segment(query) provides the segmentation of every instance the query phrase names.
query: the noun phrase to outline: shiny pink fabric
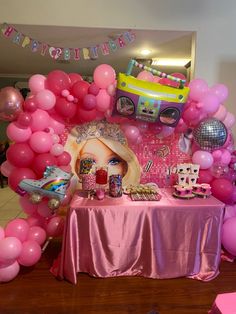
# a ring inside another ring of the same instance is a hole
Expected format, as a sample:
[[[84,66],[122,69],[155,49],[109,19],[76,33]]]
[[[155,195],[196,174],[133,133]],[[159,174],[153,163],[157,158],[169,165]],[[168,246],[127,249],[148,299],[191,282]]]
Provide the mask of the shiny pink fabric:
[[[116,199],[107,197],[102,201],[85,199],[78,195],[74,196],[68,214],[63,240],[62,252],[56,268],[50,270],[61,279],[66,279],[75,284],[77,280],[77,272],[85,272],[96,277],[131,276],[142,276],[152,278],[174,278],[183,276],[206,281],[213,279],[219,274],[218,267],[220,262],[221,244],[221,229],[223,216],[224,204],[212,197],[205,199],[180,200],[172,197],[168,190],[162,190],[162,200],[157,202],[135,202],[130,200],[127,195]]]

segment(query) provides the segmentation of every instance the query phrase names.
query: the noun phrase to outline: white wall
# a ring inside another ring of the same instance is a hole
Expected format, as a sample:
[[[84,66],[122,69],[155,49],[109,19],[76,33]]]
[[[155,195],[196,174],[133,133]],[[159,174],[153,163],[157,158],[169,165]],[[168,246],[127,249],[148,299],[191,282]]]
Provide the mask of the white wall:
[[[232,112],[236,115],[236,40],[235,36],[236,24],[236,0],[230,0],[123,0],[40,0],[0,0],[0,23],[5,22],[12,24],[58,25],[64,26],[121,28],[167,30],[184,30],[197,31],[195,77],[206,79],[210,86],[215,83],[222,83],[228,86],[230,93],[226,103],[228,110]]]

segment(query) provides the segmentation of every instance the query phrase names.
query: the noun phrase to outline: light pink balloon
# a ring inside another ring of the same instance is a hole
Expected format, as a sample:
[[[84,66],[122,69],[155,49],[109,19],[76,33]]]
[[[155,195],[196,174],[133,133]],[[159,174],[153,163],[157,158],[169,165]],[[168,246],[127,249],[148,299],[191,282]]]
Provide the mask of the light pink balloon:
[[[228,89],[225,85],[221,84],[217,84],[215,85],[210,89],[213,94],[216,95],[220,102],[224,102],[227,99],[228,95]]]
[[[18,259],[19,264],[25,266],[31,266],[37,263],[41,257],[41,248],[39,244],[36,241],[28,240],[22,243],[22,251]]]
[[[189,83],[190,93],[189,91],[189,96],[192,100],[196,101],[200,101],[202,97],[208,90],[208,85],[205,80],[201,79],[194,79]]]
[[[0,226],[0,240],[4,238],[5,237],[5,233],[4,228]]]
[[[22,248],[22,244],[20,240],[18,238],[14,237],[5,237],[4,239],[0,240],[0,264],[1,262],[5,263],[3,262],[9,263],[7,262],[13,263],[19,256],[21,252]]]
[[[127,139],[130,143],[136,143],[139,136],[140,136],[140,132],[138,128],[135,126],[134,126],[131,125],[126,127],[124,133],[125,131],[125,135]]]
[[[222,229],[222,244],[223,246],[227,251],[228,252],[234,256],[236,256],[236,240],[235,242],[236,234],[236,217],[231,217],[224,222]]]
[[[105,89],[101,89],[96,97],[96,103],[97,101],[96,108],[97,110],[101,112],[104,112],[108,110],[110,106],[110,103],[111,99],[106,90]]]
[[[221,149],[222,154],[221,157],[221,163],[224,165],[228,165],[230,163],[231,159],[231,153],[226,149]]]
[[[213,163],[214,159],[213,160],[212,154],[206,151],[199,150],[199,151],[194,152],[193,156],[192,157],[192,162],[200,165],[200,169],[207,169],[211,167]]]
[[[54,156],[58,156],[62,154],[64,150],[64,149],[63,145],[59,144],[60,143],[57,143],[53,144],[50,150],[50,153]]]
[[[18,238],[21,242],[24,242],[26,240],[29,230],[29,226],[26,220],[25,219],[17,218],[12,220],[6,225],[5,230],[5,236],[8,237],[14,237]]]
[[[56,98],[53,92],[49,90],[45,89],[40,91],[36,94],[36,100],[38,104],[38,108],[42,109],[43,110],[48,110],[52,109],[55,105],[56,101]]]
[[[36,75],[31,76],[28,83],[29,85],[29,87],[32,93],[36,93],[40,91],[45,89],[45,87],[46,77],[42,75],[38,74],[34,74]]]
[[[4,161],[2,164],[0,169],[2,174],[6,177],[8,177],[14,170],[15,168],[16,170],[16,167],[12,165],[9,161]]]
[[[154,83],[158,83],[160,81],[160,77],[156,76],[153,76],[153,81]]]
[[[38,226],[32,226],[29,231],[27,240],[30,240],[35,241],[40,245],[41,245],[45,242],[46,238],[46,231],[42,228]]]
[[[226,118],[227,112],[227,111],[224,105],[220,105],[218,109],[214,114],[213,117],[221,121],[222,121]]]
[[[36,204],[32,204],[32,201],[31,203],[27,194],[26,196],[22,197],[20,197],[19,202],[23,210],[27,215],[31,215],[35,213],[37,211],[38,205]]]
[[[62,217],[56,216],[57,217],[52,217],[49,221],[46,227],[46,231],[48,236],[57,237],[57,236],[61,236],[63,234],[64,224],[64,219]]]
[[[39,153],[45,153],[49,152],[53,144],[53,140],[52,139],[51,134],[41,131],[37,131],[32,134],[29,141],[30,146],[34,152]]]
[[[224,120],[223,121],[224,125],[228,128],[232,128],[235,123],[235,117],[232,113],[228,112],[227,113],[227,114]]]
[[[151,82],[153,81],[153,74],[151,72],[144,70],[145,71],[141,71],[137,76],[137,79]]]
[[[169,136],[174,133],[175,129],[173,127],[165,126],[165,124],[162,128],[161,132],[157,135],[159,138],[165,138]]]
[[[11,122],[7,127],[6,131],[7,135],[10,140],[18,143],[27,141],[30,137],[32,133],[31,129],[30,127],[24,128],[20,128],[17,124],[16,122]]]
[[[212,155],[214,159],[214,161],[219,161],[220,160],[222,155],[222,151],[220,150],[216,150],[212,152]]]
[[[49,125],[50,117],[48,113],[44,110],[40,109],[37,109],[36,111],[32,113],[32,118],[31,127],[32,131],[40,131],[46,129]]]
[[[203,112],[207,113],[208,114],[214,114],[219,109],[220,103],[219,99],[215,95],[208,92],[201,98],[201,102],[203,106],[202,107]]]
[[[0,268],[0,282],[8,282],[12,280],[18,275],[20,268],[20,267],[17,261],[14,262],[6,267]]]
[[[62,119],[62,118],[55,114],[56,115],[51,116],[50,120],[49,121],[49,126],[53,129],[55,133],[60,135],[61,134],[62,134],[65,128],[65,124]]]
[[[116,76],[115,70],[109,65],[107,64],[102,64],[98,66],[97,66],[94,72],[93,76],[94,82],[99,88],[106,89],[110,84],[114,83]]]
[[[107,92],[110,96],[114,96],[116,92],[116,86],[115,88],[114,84],[110,84],[107,88]]]

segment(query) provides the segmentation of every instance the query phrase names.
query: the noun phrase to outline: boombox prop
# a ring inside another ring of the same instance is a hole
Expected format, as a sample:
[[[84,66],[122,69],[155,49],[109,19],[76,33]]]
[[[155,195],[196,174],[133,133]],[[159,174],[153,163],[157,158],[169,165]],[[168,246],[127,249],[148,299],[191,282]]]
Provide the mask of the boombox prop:
[[[117,89],[113,114],[133,119],[175,127],[179,120],[183,111],[189,92],[189,88],[184,86],[185,81],[166,74],[140,64],[136,60],[131,60],[126,74],[122,73],[119,73],[117,83]],[[130,75],[133,65],[137,66],[158,75],[158,76],[165,77],[179,83],[178,88],[162,85],[158,83],[140,80]]]

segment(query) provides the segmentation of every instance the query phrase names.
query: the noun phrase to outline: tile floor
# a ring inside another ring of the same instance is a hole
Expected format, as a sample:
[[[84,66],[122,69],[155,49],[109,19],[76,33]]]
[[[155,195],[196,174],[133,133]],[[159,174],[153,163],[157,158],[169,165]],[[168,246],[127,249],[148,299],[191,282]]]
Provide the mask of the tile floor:
[[[4,186],[4,188],[0,188],[0,226],[5,227],[5,226],[9,220],[16,218],[25,218],[26,216],[22,210],[19,203],[19,195],[12,191],[8,186]]]

